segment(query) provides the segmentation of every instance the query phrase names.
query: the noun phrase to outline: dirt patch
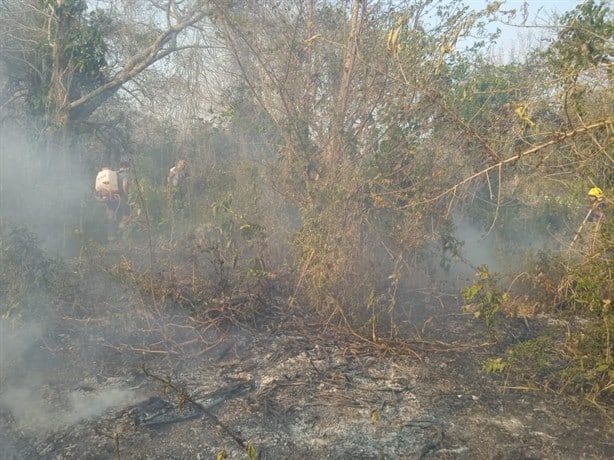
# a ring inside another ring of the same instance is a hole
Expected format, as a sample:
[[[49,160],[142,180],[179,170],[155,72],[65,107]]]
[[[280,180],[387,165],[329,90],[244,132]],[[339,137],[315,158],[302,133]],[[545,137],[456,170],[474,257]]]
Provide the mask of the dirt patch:
[[[271,307],[271,318],[256,327],[227,330],[203,330],[189,318],[149,316],[143,323],[128,323],[128,305],[102,309],[85,320],[62,318],[62,331],[51,327],[23,361],[37,360],[39,373],[7,376],[3,383],[0,423],[2,459],[206,459],[223,458],[249,458],[249,448],[255,458],[268,459],[580,459],[608,459],[614,447],[614,424],[604,413],[591,406],[581,406],[548,392],[505,389],[501,376],[482,373],[479,362],[494,346],[470,317],[434,307],[414,338],[395,351],[329,335],[314,320],[291,308]]]

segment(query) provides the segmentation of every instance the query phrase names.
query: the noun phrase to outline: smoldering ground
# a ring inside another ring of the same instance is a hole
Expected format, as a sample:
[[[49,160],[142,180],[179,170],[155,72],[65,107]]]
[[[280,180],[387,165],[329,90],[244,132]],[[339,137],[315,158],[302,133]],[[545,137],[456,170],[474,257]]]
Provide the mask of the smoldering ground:
[[[0,320],[0,373],[2,380],[0,391],[0,410],[8,411],[20,430],[39,436],[51,432],[57,431],[80,421],[96,417],[108,409],[118,407],[138,399],[134,391],[120,388],[109,388],[94,390],[81,387],[58,393],[54,388],[54,383],[49,377],[50,371],[61,363],[54,363],[54,358],[41,347],[44,334],[44,326],[32,323],[19,326],[9,325],[6,320]]]
[[[40,435],[96,416],[108,409],[139,399],[134,391],[112,385],[90,387],[86,392],[78,380],[58,381],[57,370],[71,365],[61,361],[61,353],[53,353],[63,339],[69,340],[62,327],[58,328],[57,313],[53,311],[57,304],[59,291],[68,295],[66,301],[75,294],[69,292],[78,282],[78,276],[61,258],[79,255],[85,215],[97,212],[93,207],[91,167],[71,160],[66,152],[44,152],[24,140],[17,129],[9,129],[4,125],[0,134],[0,223],[5,285],[0,294],[2,316],[0,320],[0,411],[8,414],[20,430]],[[95,360],[99,350],[89,343],[90,360]],[[116,288],[110,281],[106,290],[113,292]],[[84,372],[83,379],[92,377]]]
[[[101,350],[95,334],[106,334],[94,328],[85,328],[92,339],[88,340],[87,335],[70,337],[70,328],[60,327],[41,306],[27,305],[27,298],[21,307],[25,311],[17,317],[0,318],[0,413],[8,414],[17,429],[37,438],[63,429],[80,421],[94,418],[108,410],[139,401],[143,396],[126,387],[126,380],[98,379],[92,371],[100,357]],[[76,351],[80,359],[92,363],[92,368],[79,368]],[[29,306],[36,314],[36,320],[28,310]]]

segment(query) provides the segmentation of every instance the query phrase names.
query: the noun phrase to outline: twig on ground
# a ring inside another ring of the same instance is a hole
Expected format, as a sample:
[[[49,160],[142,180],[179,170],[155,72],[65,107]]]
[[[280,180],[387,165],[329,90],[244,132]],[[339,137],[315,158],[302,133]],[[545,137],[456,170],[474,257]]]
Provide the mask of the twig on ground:
[[[204,406],[196,401],[190,396],[186,392],[185,390],[177,386],[171,382],[170,378],[164,378],[153,374],[144,367],[142,367],[142,370],[146,376],[163,384],[165,388],[169,388],[176,392],[182,399],[192,404],[193,406],[201,411],[215,423],[219,427],[235,441],[238,445],[244,449],[248,449],[248,443],[243,439],[236,432],[219,420],[219,418]]]

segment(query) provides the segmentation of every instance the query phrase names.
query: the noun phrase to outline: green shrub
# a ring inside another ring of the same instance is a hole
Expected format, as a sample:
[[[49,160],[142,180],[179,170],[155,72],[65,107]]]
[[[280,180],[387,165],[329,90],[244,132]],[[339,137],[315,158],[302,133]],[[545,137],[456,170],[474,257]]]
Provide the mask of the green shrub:
[[[499,276],[490,274],[488,266],[484,265],[479,267],[476,275],[478,279],[473,285],[462,288],[462,295],[464,302],[473,304],[472,312],[476,319],[482,319],[490,329],[494,326],[496,317],[503,305],[509,298],[508,293],[502,291],[498,284]]]

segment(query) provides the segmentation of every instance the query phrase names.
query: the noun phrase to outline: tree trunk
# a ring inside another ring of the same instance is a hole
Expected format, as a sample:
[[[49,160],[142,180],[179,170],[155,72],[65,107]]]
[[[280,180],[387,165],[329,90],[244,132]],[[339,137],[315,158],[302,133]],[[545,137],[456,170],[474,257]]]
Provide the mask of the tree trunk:
[[[327,169],[327,173],[331,173],[342,157],[343,136],[346,114],[348,106],[350,94],[350,88],[357,51],[360,32],[362,21],[366,12],[366,0],[353,0],[350,22],[349,26],[350,28],[345,47],[345,53],[343,65],[343,72],[339,89],[336,98],[337,102],[334,114],[333,115],[330,140],[325,153],[325,164]],[[363,11],[363,18],[360,17],[361,6]]]

